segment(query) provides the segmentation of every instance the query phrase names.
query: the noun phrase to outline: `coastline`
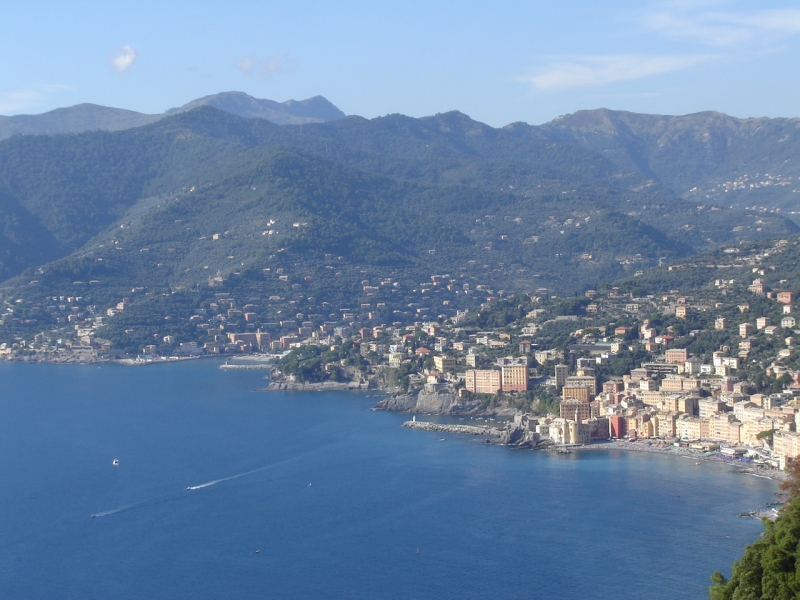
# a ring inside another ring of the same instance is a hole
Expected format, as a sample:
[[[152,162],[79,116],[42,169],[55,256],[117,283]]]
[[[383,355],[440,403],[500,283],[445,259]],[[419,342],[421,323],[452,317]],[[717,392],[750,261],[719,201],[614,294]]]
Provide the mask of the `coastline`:
[[[157,358],[157,360],[148,360],[137,358],[111,358],[88,353],[81,353],[71,352],[52,356],[45,357],[29,356],[4,358],[4,362],[12,363],[47,364],[74,365],[115,364],[134,367],[158,364],[168,364],[193,360],[219,358],[219,356],[205,355]]]
[[[560,453],[605,450],[621,450],[675,456],[697,461],[723,463],[736,468],[735,473],[770,479],[779,483],[788,479],[784,472],[748,463],[717,453],[705,453],[676,446],[657,440],[646,440],[631,441],[611,440],[599,441],[584,445],[557,446],[532,444],[510,435],[508,430],[490,427],[444,424],[414,420],[404,422],[403,427],[427,431],[486,437],[485,443],[524,449],[555,451]],[[494,416],[511,416],[501,411],[492,410],[484,411],[458,400],[454,394],[419,390],[414,393],[406,393],[380,388],[373,379],[363,382],[331,382],[308,383],[277,381],[270,381],[267,387],[252,390],[256,392],[317,391],[377,391],[386,393],[387,397],[377,403],[373,409],[410,414],[416,413],[450,415]],[[144,366],[220,357],[212,355],[161,358],[157,360],[144,360],[137,358],[113,359],[93,354],[71,351],[42,360],[35,357],[20,357],[6,358],[5,362],[23,362],[41,364],[69,364],[73,365],[116,364],[127,366]]]
[[[787,473],[746,462],[714,452],[706,453],[655,440],[639,441],[605,440],[583,445],[561,445],[534,443],[522,436],[514,434],[513,430],[484,426],[473,426],[417,421],[416,419],[402,424],[406,428],[452,434],[481,436],[485,437],[484,443],[505,446],[512,448],[555,452],[561,454],[579,453],[583,451],[618,450],[648,453],[679,457],[700,462],[713,462],[728,465],[737,469],[733,473],[744,474],[769,479],[779,483],[787,480]]]

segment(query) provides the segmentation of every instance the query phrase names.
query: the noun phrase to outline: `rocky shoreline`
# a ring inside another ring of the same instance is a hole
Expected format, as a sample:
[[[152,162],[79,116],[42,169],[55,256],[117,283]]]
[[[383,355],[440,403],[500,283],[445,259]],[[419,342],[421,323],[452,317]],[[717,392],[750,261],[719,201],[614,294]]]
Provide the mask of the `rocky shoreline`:
[[[512,416],[517,412],[513,409],[480,409],[482,400],[474,399],[459,398],[457,393],[448,388],[442,389],[431,389],[427,388],[401,393],[393,393],[375,406],[373,410],[383,410],[406,413],[418,413],[448,415]]]

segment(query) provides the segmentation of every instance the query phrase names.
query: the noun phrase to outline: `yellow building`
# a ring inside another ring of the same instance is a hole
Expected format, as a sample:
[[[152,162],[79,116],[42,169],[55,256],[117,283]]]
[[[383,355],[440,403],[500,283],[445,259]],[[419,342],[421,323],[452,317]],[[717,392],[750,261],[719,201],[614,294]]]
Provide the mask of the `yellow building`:
[[[434,364],[437,371],[441,373],[452,372],[456,367],[456,360],[454,357],[442,356],[434,356]]]
[[[761,441],[757,439],[757,434],[774,429],[774,424],[772,419],[762,418],[763,419],[744,421],[742,422],[742,426],[740,432],[741,443],[756,446],[761,446]]]
[[[795,432],[775,431],[773,439],[773,453],[777,457],[795,458],[800,455],[800,434]]]
[[[572,376],[566,378],[565,385],[567,387],[586,387],[590,389],[590,393],[594,396],[597,392],[596,385],[596,381],[595,377],[590,377]]]
[[[584,387],[571,387],[567,386],[567,387],[562,388],[562,402],[568,399],[572,399],[584,401],[588,403],[592,400],[594,396],[591,392],[590,388]]]
[[[673,392],[690,390],[699,387],[700,383],[698,379],[679,377],[667,377],[661,381],[661,391]]]
[[[678,403],[677,408],[678,412],[682,412],[688,414],[693,415],[697,414],[697,398],[692,396],[680,396],[678,399]]]
[[[676,424],[677,414],[670,411],[663,411],[658,413],[657,421],[658,423],[658,437],[676,437]]]
[[[683,439],[699,439],[701,436],[701,420],[697,417],[691,417],[685,416],[676,420],[676,437]]]
[[[709,437],[716,440],[723,440],[731,444],[737,445],[741,443],[741,431],[742,423],[735,419],[734,415],[728,413],[724,414],[715,414],[708,417],[709,427]]]

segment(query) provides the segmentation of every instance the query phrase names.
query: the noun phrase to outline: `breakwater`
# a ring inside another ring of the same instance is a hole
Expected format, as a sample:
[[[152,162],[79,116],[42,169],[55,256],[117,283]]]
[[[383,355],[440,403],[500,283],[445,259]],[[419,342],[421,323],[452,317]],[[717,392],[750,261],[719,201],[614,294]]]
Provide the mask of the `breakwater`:
[[[403,427],[427,431],[468,435],[481,436],[497,438],[501,437],[501,430],[494,427],[436,423],[412,420],[403,423]]]
[[[286,381],[273,381],[265,388],[257,390],[264,392],[293,391],[351,391],[366,390],[371,389],[369,383],[353,382],[338,382],[328,381],[316,383],[284,382]]]

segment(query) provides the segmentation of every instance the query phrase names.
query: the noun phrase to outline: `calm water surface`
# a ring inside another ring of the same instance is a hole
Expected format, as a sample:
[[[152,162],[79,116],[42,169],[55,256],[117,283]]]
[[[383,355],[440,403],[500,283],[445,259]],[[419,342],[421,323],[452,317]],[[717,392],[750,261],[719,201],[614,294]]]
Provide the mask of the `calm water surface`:
[[[736,518],[736,513],[757,508],[774,498],[774,482],[731,473],[728,466],[629,452],[591,452],[561,456],[482,445],[475,439],[402,429],[403,415],[369,411],[378,398],[354,393],[252,393],[264,384],[263,371],[222,372],[210,360],[144,368],[0,364],[0,598],[26,599],[253,598],[640,598],[657,599],[704,598],[713,569],[726,570],[763,528],[757,520]]]

